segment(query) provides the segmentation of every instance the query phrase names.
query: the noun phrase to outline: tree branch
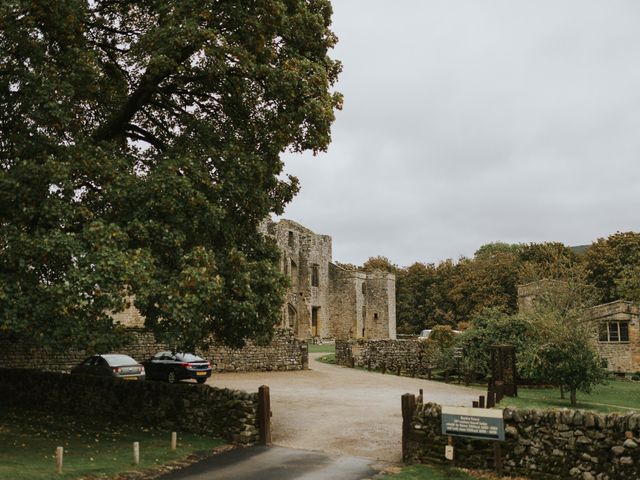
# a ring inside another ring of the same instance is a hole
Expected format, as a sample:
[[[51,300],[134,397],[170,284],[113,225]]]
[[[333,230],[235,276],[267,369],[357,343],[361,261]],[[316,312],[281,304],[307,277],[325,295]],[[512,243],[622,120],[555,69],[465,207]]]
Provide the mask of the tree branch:
[[[132,138],[145,141],[159,150],[162,151],[166,150],[166,144],[149,132],[136,125],[130,124],[127,127],[128,136]]]
[[[158,69],[146,67],[147,69],[141,78],[138,86],[130,95],[122,107],[118,110],[100,127],[96,131],[93,136],[95,141],[109,141],[122,136],[125,132],[129,123],[133,118],[145,105],[149,103],[154,95],[158,90],[160,83],[174,73],[176,67],[188,59],[196,50],[196,46],[192,44],[182,48],[174,60],[174,68],[168,67]]]

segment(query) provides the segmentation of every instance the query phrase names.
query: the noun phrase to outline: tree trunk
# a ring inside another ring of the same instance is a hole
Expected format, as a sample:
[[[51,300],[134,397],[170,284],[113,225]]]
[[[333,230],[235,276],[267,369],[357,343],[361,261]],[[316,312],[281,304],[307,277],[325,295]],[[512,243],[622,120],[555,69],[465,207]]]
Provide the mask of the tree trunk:
[[[570,387],[570,401],[571,405],[575,405],[577,404],[576,393],[576,388],[574,387]]]
[[[561,399],[565,399],[564,391],[564,387],[561,383],[560,388],[560,397]]]

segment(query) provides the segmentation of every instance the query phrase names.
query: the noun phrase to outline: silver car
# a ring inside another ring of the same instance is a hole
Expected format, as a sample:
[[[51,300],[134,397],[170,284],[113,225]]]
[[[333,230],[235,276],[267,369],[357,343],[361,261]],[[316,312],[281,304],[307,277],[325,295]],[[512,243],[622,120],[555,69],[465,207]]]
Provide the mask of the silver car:
[[[127,380],[145,380],[145,367],[129,356],[122,354],[104,354],[102,355],[95,355],[88,358],[71,370],[71,374],[76,374],[98,376],[110,376]]]

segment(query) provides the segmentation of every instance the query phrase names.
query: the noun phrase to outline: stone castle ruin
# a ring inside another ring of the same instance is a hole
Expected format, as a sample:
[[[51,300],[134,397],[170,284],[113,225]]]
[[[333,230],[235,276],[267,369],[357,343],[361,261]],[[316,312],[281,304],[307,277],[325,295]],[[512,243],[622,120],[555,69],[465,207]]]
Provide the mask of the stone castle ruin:
[[[281,326],[292,330],[296,338],[303,340],[316,337],[322,338],[351,339],[361,338],[370,339],[395,339],[396,332],[395,276],[386,272],[367,273],[345,269],[332,262],[332,238],[327,235],[320,235],[293,221],[284,219],[277,222],[268,220],[260,226],[263,233],[275,239],[282,253],[280,263],[281,271],[290,278],[290,283],[283,308]]]

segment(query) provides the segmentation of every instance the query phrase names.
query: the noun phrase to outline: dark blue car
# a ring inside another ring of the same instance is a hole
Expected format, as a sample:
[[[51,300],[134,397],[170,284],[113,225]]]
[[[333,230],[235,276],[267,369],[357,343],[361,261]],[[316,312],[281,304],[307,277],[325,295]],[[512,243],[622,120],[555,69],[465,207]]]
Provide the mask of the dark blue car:
[[[206,360],[193,354],[167,351],[159,352],[149,359],[143,362],[147,379],[160,380],[166,381],[170,383],[175,383],[180,380],[193,379],[200,383],[204,383],[211,375],[212,369],[210,363]]]

